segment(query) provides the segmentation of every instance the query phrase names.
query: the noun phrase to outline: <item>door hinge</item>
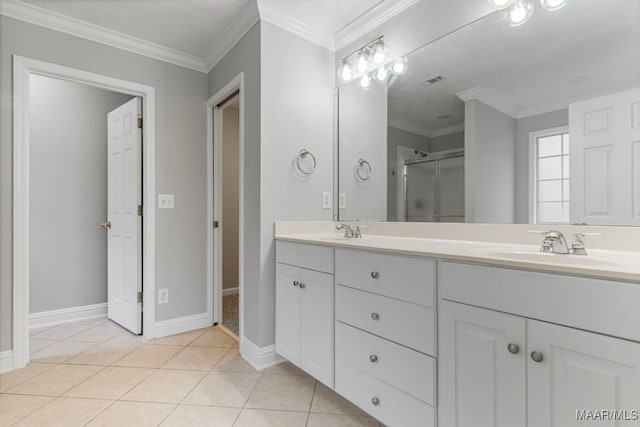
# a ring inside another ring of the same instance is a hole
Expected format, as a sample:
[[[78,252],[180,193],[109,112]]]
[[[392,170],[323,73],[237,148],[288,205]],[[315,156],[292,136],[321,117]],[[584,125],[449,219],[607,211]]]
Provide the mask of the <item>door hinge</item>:
[[[143,216],[143,205],[138,205],[138,216]]]
[[[137,127],[140,129],[144,128],[143,127],[143,120],[142,116],[139,115],[137,119]]]
[[[137,294],[137,303],[142,303],[143,299],[143,295],[142,291],[139,291]]]
[[[213,222],[213,226],[214,230],[215,228],[219,228],[219,222],[216,220],[214,220]]]

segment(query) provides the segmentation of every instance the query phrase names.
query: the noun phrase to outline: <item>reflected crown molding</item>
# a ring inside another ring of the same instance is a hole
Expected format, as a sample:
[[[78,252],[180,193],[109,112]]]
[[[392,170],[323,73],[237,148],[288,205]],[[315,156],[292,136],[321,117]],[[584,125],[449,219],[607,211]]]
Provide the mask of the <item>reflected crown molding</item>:
[[[514,107],[490,94],[483,86],[478,86],[473,88],[463,91],[457,93],[458,98],[465,102],[472,100],[478,100],[491,107],[513,118],[517,117],[517,111]]]
[[[398,119],[389,117],[387,123],[388,126],[411,133],[431,138],[447,135],[464,131],[464,123],[462,123],[442,128],[431,130],[421,128]]]
[[[461,132],[465,131],[464,130],[464,123],[459,123],[459,124],[437,129],[431,131],[430,136],[432,138]]]

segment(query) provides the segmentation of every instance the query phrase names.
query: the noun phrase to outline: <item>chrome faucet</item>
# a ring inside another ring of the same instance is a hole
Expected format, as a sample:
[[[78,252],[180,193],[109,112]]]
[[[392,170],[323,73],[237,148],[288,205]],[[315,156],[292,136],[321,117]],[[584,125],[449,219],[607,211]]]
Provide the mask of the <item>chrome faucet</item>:
[[[348,224],[342,224],[336,225],[336,229],[339,230],[344,230],[345,232],[344,237],[349,238],[361,238],[362,236],[359,226],[356,226],[354,231]]]
[[[556,230],[550,230],[545,233],[540,252],[552,253],[561,254],[569,254],[570,251],[565,238],[561,232]]]
[[[576,232],[575,235],[575,239],[572,243],[571,246],[570,253],[576,255],[587,255],[586,247],[582,239],[582,237],[583,237],[587,236],[583,233],[581,232]]]

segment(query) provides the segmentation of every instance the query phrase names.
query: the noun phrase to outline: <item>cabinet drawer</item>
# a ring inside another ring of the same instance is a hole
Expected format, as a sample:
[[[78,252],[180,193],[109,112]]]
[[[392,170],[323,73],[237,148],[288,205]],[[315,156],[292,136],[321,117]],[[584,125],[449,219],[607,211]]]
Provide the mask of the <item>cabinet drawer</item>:
[[[335,266],[336,278],[336,283],[430,307],[434,307],[435,281],[435,262],[431,260],[370,252],[366,251],[336,248],[336,262]]]
[[[336,391],[389,427],[430,427],[436,425],[436,412],[435,408],[341,360],[336,360]],[[378,404],[374,405],[372,399],[377,399]]]
[[[334,249],[331,247],[303,244],[290,242],[276,241],[276,261],[282,263],[297,266],[330,274],[334,273],[334,266],[333,262],[334,256]]]
[[[409,393],[427,403],[435,406],[436,366],[434,359],[423,354],[338,322],[335,330],[336,338],[336,359],[341,359],[398,388]]]
[[[427,354],[435,355],[435,313],[433,309],[418,305],[338,285],[336,289],[336,320],[356,327]]]

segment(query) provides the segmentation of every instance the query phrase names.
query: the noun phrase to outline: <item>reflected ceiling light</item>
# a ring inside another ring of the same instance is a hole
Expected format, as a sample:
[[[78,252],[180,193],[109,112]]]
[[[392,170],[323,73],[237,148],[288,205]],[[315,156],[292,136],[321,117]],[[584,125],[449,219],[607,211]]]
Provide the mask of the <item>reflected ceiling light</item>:
[[[524,24],[531,16],[533,12],[534,8],[533,2],[529,0],[516,0],[514,4],[511,7],[508,12],[508,17],[509,21],[512,26],[518,26]]]
[[[353,68],[348,60],[344,60],[340,68],[339,72],[339,76],[342,81],[345,82],[349,81],[353,79]]]
[[[367,53],[363,51],[359,52],[357,59],[356,68],[356,69],[359,73],[363,73],[367,71],[369,67],[369,62]]]
[[[366,74],[362,76],[360,80],[360,87],[366,90],[370,88],[371,84],[371,79],[369,75],[367,74]]]
[[[383,82],[387,80],[389,74],[387,68],[387,66],[380,66],[373,74],[374,79],[379,82]]]
[[[381,39],[374,43],[371,49],[372,49],[371,56],[374,64],[378,65],[383,63],[386,61],[389,50],[385,44]]]
[[[499,10],[504,9],[510,6],[514,1],[515,0],[489,0],[489,1],[493,7]]]
[[[396,75],[401,75],[405,73],[407,69],[407,59],[403,57],[401,57],[394,61],[391,66],[391,72]]]
[[[549,11],[554,11],[559,9],[565,6],[567,2],[567,0],[541,0],[541,4],[543,8]]]

